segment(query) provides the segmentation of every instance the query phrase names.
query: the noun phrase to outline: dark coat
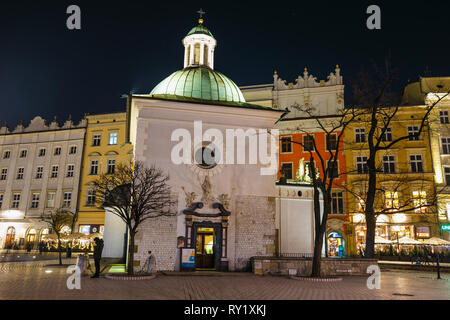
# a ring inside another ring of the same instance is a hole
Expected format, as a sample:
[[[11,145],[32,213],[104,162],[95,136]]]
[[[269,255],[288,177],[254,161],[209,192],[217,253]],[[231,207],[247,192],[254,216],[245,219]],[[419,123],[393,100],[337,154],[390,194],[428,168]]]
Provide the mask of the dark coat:
[[[95,243],[94,248],[94,259],[101,259],[103,247],[104,245],[104,241],[101,239],[100,239]]]

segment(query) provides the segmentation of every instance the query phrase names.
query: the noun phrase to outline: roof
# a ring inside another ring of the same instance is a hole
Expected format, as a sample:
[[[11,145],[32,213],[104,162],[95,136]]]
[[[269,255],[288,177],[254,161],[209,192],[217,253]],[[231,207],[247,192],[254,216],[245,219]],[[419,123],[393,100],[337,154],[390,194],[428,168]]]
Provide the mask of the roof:
[[[193,67],[188,67],[173,73],[168,77],[159,83],[150,93],[150,95],[177,96],[187,98],[191,98],[212,101],[230,102],[239,103],[246,103],[241,91],[233,81],[221,73],[213,70],[205,66],[195,66]]]
[[[449,92],[450,88],[450,77],[421,77],[420,81],[411,83],[405,87],[401,103],[403,105],[408,105],[412,106],[417,105],[424,105],[426,96],[429,93],[445,93]]]
[[[205,34],[214,38],[214,37],[211,32],[207,28],[202,25],[204,24],[200,24],[191,29],[187,35],[188,36],[194,34]]]

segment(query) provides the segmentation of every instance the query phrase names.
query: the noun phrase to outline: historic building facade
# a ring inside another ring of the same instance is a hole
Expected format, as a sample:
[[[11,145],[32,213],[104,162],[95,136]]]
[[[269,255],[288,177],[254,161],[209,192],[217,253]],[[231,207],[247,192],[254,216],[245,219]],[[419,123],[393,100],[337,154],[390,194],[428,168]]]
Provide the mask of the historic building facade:
[[[310,150],[315,149],[308,139],[313,138],[317,150],[313,150],[313,157],[323,176],[322,168],[319,164],[318,153],[328,159],[329,149],[336,150],[336,142],[340,131],[335,131],[327,141],[325,131],[319,127],[319,121],[328,131],[341,118],[344,105],[343,95],[344,91],[343,79],[340,73],[340,69],[337,65],[335,69],[328,77],[327,81],[319,80],[309,73],[307,69],[296,79],[295,83],[288,83],[280,78],[276,71],[273,76],[274,80],[272,84],[244,86],[240,87],[247,101],[276,109],[288,109],[289,113],[278,122],[275,127],[280,130],[279,161],[278,179],[284,175],[289,185],[301,185],[308,182],[308,162],[310,158]],[[348,218],[345,168],[346,164],[343,142],[341,141],[339,150],[337,150],[338,158],[338,166],[333,187],[332,214],[328,218],[327,239],[325,245],[328,256],[343,256],[350,251],[347,235]]]
[[[42,214],[62,208],[75,213],[77,208],[78,192],[83,147],[86,128],[86,119],[81,120],[76,126],[69,118],[61,127],[55,119],[47,125],[44,119],[36,116],[27,127],[20,124],[11,132],[6,126],[0,127],[0,246],[7,249],[16,248],[23,248],[29,245],[33,248],[37,247],[37,243],[49,232],[48,225],[40,220]],[[69,230],[73,226],[67,226]]]
[[[94,114],[86,115],[87,126],[81,171],[81,178],[80,193],[78,205],[78,213],[76,225],[76,232],[88,234],[97,233],[103,234],[105,219],[105,213],[104,209],[100,209],[96,200],[96,192],[91,183],[102,174],[112,174],[118,164],[130,165],[133,157],[132,153],[133,149],[132,145],[126,142],[126,112],[120,112],[118,113]]]
[[[377,214],[376,241],[389,240],[394,242],[403,238],[417,240],[422,240],[439,235],[436,210],[434,203],[435,196],[433,164],[430,148],[430,129],[426,125],[418,139],[414,134],[418,129],[426,111],[424,106],[409,106],[405,104],[399,108],[384,135],[381,146],[386,145],[397,138],[403,136],[409,136],[408,139],[400,141],[390,148],[379,152],[376,161],[376,167],[384,174],[378,174],[375,207]],[[364,214],[364,198],[366,194],[368,179],[366,163],[369,152],[367,135],[369,131],[368,115],[359,118],[348,126],[345,135],[345,144],[347,175],[347,184],[349,192],[349,212],[352,218],[349,226],[355,236],[351,238],[353,253],[357,254],[364,245],[366,230]]]

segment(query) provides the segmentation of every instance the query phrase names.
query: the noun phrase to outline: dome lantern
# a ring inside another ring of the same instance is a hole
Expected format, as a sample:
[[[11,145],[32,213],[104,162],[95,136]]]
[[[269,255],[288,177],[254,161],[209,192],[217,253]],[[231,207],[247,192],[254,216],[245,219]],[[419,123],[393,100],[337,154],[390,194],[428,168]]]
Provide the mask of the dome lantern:
[[[210,31],[203,25],[203,20],[202,16],[204,13],[201,8],[199,12],[200,17],[198,26],[192,28],[185,38],[183,40],[183,44],[185,48],[184,61],[184,68],[194,66],[206,66],[212,69],[214,68],[214,50],[217,42]]]

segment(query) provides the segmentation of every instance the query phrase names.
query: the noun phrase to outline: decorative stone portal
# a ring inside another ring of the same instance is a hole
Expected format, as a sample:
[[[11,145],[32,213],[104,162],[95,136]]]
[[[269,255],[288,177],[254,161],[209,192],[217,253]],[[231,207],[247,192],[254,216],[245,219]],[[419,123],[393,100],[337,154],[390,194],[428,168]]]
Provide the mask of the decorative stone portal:
[[[195,210],[203,208],[203,202],[194,202],[190,208],[184,210],[186,227],[185,247],[195,249],[195,264],[196,270],[207,270],[228,271],[227,246],[228,217],[230,216],[230,212],[225,209],[221,203],[215,203],[211,206],[215,209],[219,209],[219,213],[200,213]]]

